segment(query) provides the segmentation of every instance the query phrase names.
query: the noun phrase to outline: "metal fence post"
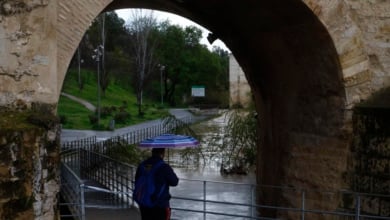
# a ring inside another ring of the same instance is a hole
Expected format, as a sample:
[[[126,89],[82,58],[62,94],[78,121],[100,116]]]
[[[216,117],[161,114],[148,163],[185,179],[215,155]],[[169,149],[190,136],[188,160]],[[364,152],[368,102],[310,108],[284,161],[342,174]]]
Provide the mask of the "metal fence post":
[[[360,199],[360,195],[358,194],[356,194],[356,207],[355,220],[359,220],[360,218],[360,201],[361,203]]]
[[[203,199],[204,197],[203,206],[203,212],[204,210],[203,215],[203,219],[206,220],[206,181],[203,181]]]
[[[251,190],[251,205],[250,209],[251,213],[251,217],[254,217],[254,196],[255,198],[254,193],[254,189],[255,189],[254,185],[250,184]]]
[[[85,220],[86,219],[85,216],[85,205],[84,184],[80,184],[80,208],[81,214],[80,212],[81,216],[81,220]]]
[[[302,198],[301,211],[301,220],[304,220],[305,218],[305,192],[306,191],[302,190],[302,196],[301,200]]]

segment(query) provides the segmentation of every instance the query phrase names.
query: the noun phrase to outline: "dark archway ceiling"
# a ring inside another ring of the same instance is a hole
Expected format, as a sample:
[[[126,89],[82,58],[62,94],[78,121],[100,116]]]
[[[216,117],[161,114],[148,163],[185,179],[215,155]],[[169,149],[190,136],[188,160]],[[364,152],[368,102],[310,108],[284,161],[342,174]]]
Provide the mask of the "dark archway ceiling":
[[[126,8],[146,8],[170,12],[187,18],[203,26],[212,32],[216,38],[222,40],[233,53],[246,73],[251,85],[256,81],[249,72],[263,72],[254,70],[252,64],[257,64],[261,58],[258,51],[262,51],[264,46],[269,46],[263,41],[269,37],[269,33],[278,33],[289,32],[294,29],[306,29],[310,26],[321,26],[320,22],[316,18],[308,7],[300,0],[280,0],[264,1],[254,0],[247,1],[199,0],[152,0],[148,1],[142,0],[114,0],[105,10],[112,10]],[[245,54],[246,59],[240,59]]]
[[[242,2],[242,1],[206,0],[153,0],[149,1],[139,0],[114,0],[107,8],[107,10],[112,10],[124,8],[148,8],[158,10],[167,11],[187,18],[205,27],[211,31],[218,33],[221,37],[228,33],[233,33],[238,32],[244,35],[250,35],[255,31],[267,32],[285,28],[289,28],[306,24],[312,20],[313,16],[312,12],[299,0],[283,0],[261,1],[255,0]]]

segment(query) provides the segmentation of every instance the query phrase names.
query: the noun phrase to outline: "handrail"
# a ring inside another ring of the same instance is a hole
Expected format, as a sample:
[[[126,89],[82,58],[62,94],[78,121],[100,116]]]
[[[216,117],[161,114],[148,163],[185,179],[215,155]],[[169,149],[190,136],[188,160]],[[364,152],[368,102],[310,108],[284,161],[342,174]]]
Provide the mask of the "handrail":
[[[258,219],[254,216],[261,216],[261,213],[254,215],[252,210],[257,210],[271,209],[276,210],[281,213],[284,212],[291,212],[300,214],[302,220],[310,214],[315,215],[327,215],[353,217],[356,219],[364,218],[377,219],[388,219],[388,217],[373,214],[363,213],[360,200],[375,197],[390,198],[390,195],[373,194],[353,192],[345,190],[337,191],[306,190],[289,187],[280,186],[260,185],[241,183],[214,181],[210,181],[189,179],[181,179],[181,181],[186,181],[195,182],[195,187],[196,186],[203,187],[203,189],[199,188],[197,192],[192,191],[191,193],[197,198],[190,198],[186,195],[182,196],[175,194],[175,190],[173,190],[172,203],[172,210],[203,213],[203,219],[206,219],[206,214],[221,215],[226,216],[239,215],[243,214],[231,213],[224,213],[212,212],[206,209],[216,204],[220,205],[231,206],[231,205],[248,207],[246,212],[250,214],[244,218],[251,219]],[[296,207],[290,207],[267,205],[261,205],[253,203],[255,199],[254,197],[244,200],[250,202],[223,201],[223,198],[215,199],[207,199],[209,193],[207,192],[206,187],[211,184],[217,184],[212,190],[211,193],[218,194],[218,192],[214,192],[216,188],[217,190],[224,187],[220,184],[227,185],[232,185],[230,189],[227,186],[226,193],[231,189],[238,189],[247,187],[247,194],[254,195],[254,190],[264,187],[270,187],[279,189],[296,191],[301,193],[301,206],[297,205]],[[349,195],[355,199],[355,209],[348,209],[351,207],[346,207],[347,209],[342,211],[334,210],[329,210],[318,207],[305,207],[306,201],[310,199],[304,195],[312,193],[312,192],[319,193],[324,193],[325,196],[332,192],[332,196],[342,196],[345,194]],[[175,200],[183,200],[188,202],[179,203],[175,202]],[[192,207],[187,209],[179,206],[183,205]],[[191,201],[199,205],[191,205]],[[204,204],[201,209],[199,203]],[[194,209],[194,207],[199,207],[199,209]],[[201,182],[204,184],[197,183],[196,182]],[[204,195],[200,195],[201,191]]]
[[[134,144],[138,143],[147,138],[148,138],[171,132],[177,125],[171,124],[173,125],[163,126],[165,124],[161,123],[153,125],[137,130],[115,136],[103,141],[98,142],[96,136],[88,137],[82,139],[74,140],[62,143],[61,144],[61,153],[65,153],[69,151],[76,150],[81,148],[99,152],[104,154],[111,146],[116,146],[117,142],[124,142],[127,144]],[[185,116],[177,119],[183,123],[188,124],[193,123],[193,116]]]
[[[83,181],[77,176],[75,172],[74,173],[67,164],[61,162],[61,183],[62,181],[61,190],[61,194],[68,203],[59,205],[66,205],[70,211],[73,217],[80,220],[85,220],[85,215],[84,196]]]
[[[244,218],[257,219],[268,219],[256,217],[258,209],[275,209],[281,212],[285,211],[289,212],[300,213],[301,220],[305,219],[306,214],[336,215],[353,217],[356,219],[362,218],[379,219],[389,219],[387,217],[368,215],[362,211],[362,197],[383,197],[390,198],[390,195],[386,195],[354,192],[346,190],[332,191],[310,190],[285,186],[260,185],[214,181],[209,181],[189,179],[181,179],[181,181],[194,181],[203,182],[203,199],[184,197],[175,195],[171,198],[179,200],[202,202],[203,208],[199,210],[187,209],[174,205],[172,209],[179,211],[194,212],[203,213],[203,219],[206,219],[207,214],[240,217],[244,217],[240,214],[234,213],[221,213],[207,210],[208,204],[247,206],[251,215]],[[89,146],[94,145],[93,138],[85,139],[86,149],[74,140],[69,152],[63,152],[63,163],[70,162],[71,167],[78,170],[81,176],[87,172],[82,168],[88,168],[87,171],[91,171],[91,162],[95,162],[99,167],[92,171],[100,173],[87,173],[86,177],[90,178],[102,184],[107,188],[96,187],[83,184],[80,178],[74,180],[79,183],[74,191],[80,193],[80,204],[70,202],[66,204],[80,208],[80,220],[85,214],[85,198],[83,199],[85,191],[108,193],[122,196],[121,200],[127,201],[132,200],[130,193],[133,189],[135,167],[112,159],[106,155],[100,154],[105,152],[108,142],[115,141],[115,138],[121,139],[121,135],[113,138],[99,143],[98,152],[93,152],[89,151],[85,159],[81,159],[81,152],[85,153],[87,149],[94,150]],[[250,186],[250,203],[230,202],[219,201],[207,199],[207,195],[206,186],[209,184],[234,184],[238,187],[246,185]],[[309,193],[328,193],[332,196],[340,196],[334,194],[350,194],[353,198],[355,202],[353,207],[346,207],[351,212],[345,211],[320,210],[309,207],[307,202]],[[297,207],[290,207],[263,205],[258,205],[254,203],[257,188],[270,188],[282,190],[292,190],[293,193],[300,193],[300,197],[296,197],[298,202]],[[161,124],[153,127],[144,129],[140,131],[134,131],[129,133],[125,140],[135,141],[139,139],[143,139],[151,135],[156,135],[161,128]],[[115,169],[122,166],[132,170],[129,179],[118,172],[120,171]],[[69,166],[64,164],[66,168],[70,170],[71,176],[77,177],[77,172],[73,172]],[[113,182],[113,176],[123,178],[118,187],[116,178]],[[112,170],[117,171],[119,175],[111,175]],[[104,160],[106,163],[99,163]]]
[[[301,192],[303,196],[300,198],[302,199],[301,204],[305,204],[306,199],[305,194],[307,192],[314,192],[331,193],[331,191],[308,190],[304,190],[291,187],[275,186],[266,185],[264,186],[257,186],[253,184],[240,183],[216,181],[211,181],[188,179],[181,179],[181,181],[201,182],[204,184],[195,184],[203,187],[197,192],[203,193],[202,198],[191,198],[188,196],[172,195],[172,209],[181,212],[203,213],[203,219],[207,219],[207,215],[216,215],[230,217],[244,218],[248,219],[275,220],[272,218],[267,218],[252,212],[253,210],[266,209],[273,209],[282,212],[286,211],[288,212],[301,213],[301,219],[305,219],[306,214],[314,214],[340,216],[359,218],[382,219],[388,219],[388,217],[377,216],[360,213],[360,204],[357,204],[357,210],[349,212],[345,211],[320,210],[306,207],[303,205],[300,207],[289,207],[265,205],[260,205],[253,203],[256,187],[268,187]],[[206,187],[211,184],[217,184],[216,188],[222,188],[221,185],[230,185],[235,189],[245,188],[246,185],[250,194],[254,197],[249,200],[249,203],[241,202],[233,202],[211,199],[207,199],[208,194]],[[79,185],[79,192],[84,195],[89,192],[98,192],[107,193],[115,195],[122,195],[124,199],[127,196],[131,197],[133,180],[132,177],[129,190],[125,191],[115,190],[83,184]],[[209,210],[207,209],[213,204],[228,206],[242,206],[247,207],[246,215],[239,212],[232,213]],[[360,196],[379,196],[390,197],[390,195],[384,195],[350,192],[343,189],[342,193],[350,193],[360,201]],[[70,204],[76,207],[80,207],[79,215],[81,220],[85,213],[85,209],[88,198],[86,198],[84,203],[80,198],[80,205]],[[195,202],[199,202],[203,204],[203,208],[195,209],[193,205],[189,208],[184,208],[180,206],[184,204],[188,205],[190,201]],[[78,183],[82,183],[82,179],[78,178],[75,172],[69,170],[69,173],[73,175]],[[126,165],[130,168],[134,168],[134,167],[124,163],[118,162],[118,164]],[[108,160],[111,159],[103,155],[99,155],[99,156]],[[70,169],[65,163],[63,167]],[[340,191],[333,191],[333,193],[340,193]],[[186,202],[177,203],[178,200]],[[124,208],[120,206],[116,206],[116,208]],[[102,205],[100,208],[104,208]],[[92,153],[97,155],[97,153]]]

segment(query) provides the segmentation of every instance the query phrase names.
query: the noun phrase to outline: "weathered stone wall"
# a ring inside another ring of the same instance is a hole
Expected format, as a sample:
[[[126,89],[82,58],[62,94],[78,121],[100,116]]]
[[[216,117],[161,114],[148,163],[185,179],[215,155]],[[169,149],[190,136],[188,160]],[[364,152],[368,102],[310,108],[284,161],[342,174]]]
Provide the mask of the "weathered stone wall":
[[[59,217],[57,210],[57,200],[59,189],[59,122],[49,111],[9,111],[1,110],[0,115],[0,219],[23,219],[28,220],[32,219],[49,220],[58,219]]]
[[[366,0],[362,1],[350,0],[304,0],[306,3],[326,26],[333,39],[335,45],[340,57],[340,61],[342,66],[347,100],[347,108],[351,108],[356,104],[368,98],[373,92],[390,85],[390,2],[386,0]]]
[[[69,0],[59,0],[57,7],[58,12],[56,29],[57,33],[57,45],[58,49],[57,58],[57,65],[59,81],[56,85],[57,92],[60,93],[67,68],[74,53],[85,32],[93,21],[99,14],[112,0],[99,0],[91,1]]]
[[[390,81],[389,55],[390,49],[390,36],[388,32],[388,27],[390,23],[390,1],[349,1],[331,0],[327,1],[305,0],[306,3],[320,19],[328,30],[333,40],[339,56],[345,88],[346,100],[344,125],[339,129],[332,131],[332,127],[326,127],[324,122],[318,121],[322,128],[329,131],[316,133],[314,125],[308,133],[303,130],[290,133],[290,147],[283,149],[288,162],[284,164],[284,182],[290,186],[301,187],[308,189],[332,190],[343,189],[350,189],[357,190],[350,184],[353,183],[342,178],[351,167],[347,164],[346,158],[351,154],[349,144],[352,140],[352,132],[358,128],[352,126],[352,113],[351,108],[358,103],[370,97],[376,91],[389,85]],[[324,199],[319,193],[311,197],[318,199],[311,199],[307,201],[307,206],[328,210],[336,210],[342,206],[342,195]],[[301,200],[299,194],[288,192],[282,192],[282,198],[287,205],[297,206]],[[302,120],[303,125],[312,123],[304,120],[321,120],[315,118],[308,117]],[[337,114],[329,110],[329,114],[336,114],[332,118],[341,117]],[[327,219],[324,217],[316,216],[312,219]],[[300,216],[289,216],[293,219],[298,219]],[[307,117],[312,113],[307,112]],[[328,111],[325,107],[322,111]],[[318,98],[318,103],[322,102]],[[385,180],[384,184],[389,184]],[[339,100],[340,105],[343,101]]]
[[[230,107],[237,106],[248,107],[249,105],[252,101],[251,90],[245,75],[243,71],[232,54],[230,54],[229,59],[229,92],[230,96],[229,103]]]
[[[350,109],[357,103],[369,97],[374,91],[389,85],[390,66],[389,37],[390,2],[386,0],[304,0],[328,30],[338,54],[334,55],[334,48],[329,45],[328,36],[317,23],[300,5],[302,1],[253,1],[254,7],[238,1],[230,1],[222,5],[218,1],[110,0],[0,0],[0,109],[8,108],[16,112],[26,112],[32,108],[32,103],[39,102],[55,105],[58,100],[64,77],[71,58],[83,34],[93,19],[111,2],[118,2],[117,7],[132,2],[140,6],[146,5],[169,9],[194,18],[203,25],[213,28],[234,52],[240,64],[244,68],[255,95],[257,110],[264,110],[259,127],[264,130],[263,140],[264,148],[258,151],[264,153],[264,165],[261,170],[272,183],[311,188],[328,188],[337,189],[350,186],[342,179],[342,174],[348,170],[346,159],[350,152],[349,143],[352,132],[352,122],[345,108]],[[9,149],[15,139],[9,140],[11,130],[20,137],[31,136],[28,140],[35,140],[37,144],[26,145],[26,141],[15,142],[21,146],[50,146],[44,144],[45,131],[37,130],[19,130],[17,121],[7,133],[3,132],[5,149]],[[41,216],[40,211],[54,205],[47,203],[34,203],[33,216]],[[4,165],[1,170],[8,182],[14,179],[7,173],[8,165]],[[321,206],[332,208],[337,207],[336,203],[325,201]],[[26,179],[26,185],[33,192],[35,181]],[[343,84],[340,84],[337,62],[340,60]],[[41,155],[40,147],[36,147],[31,155]],[[297,204],[286,194],[283,199],[289,199],[286,203]],[[345,92],[346,104],[340,92]],[[276,7],[285,4],[295,7]],[[269,198],[274,198],[278,195],[271,193]],[[46,128],[46,132],[51,133],[52,128]],[[43,158],[42,167],[46,166],[46,162]],[[39,169],[33,174],[39,176]],[[275,166],[268,166],[276,161]],[[27,197],[34,193],[26,193]],[[34,164],[40,164],[35,160]]]
[[[30,107],[32,102],[37,102],[56,103],[58,99],[57,88],[57,74],[56,70],[57,54],[57,46],[56,33],[54,28],[56,24],[56,1],[52,0],[33,1],[23,0],[0,0],[0,85],[0,107],[19,105]]]

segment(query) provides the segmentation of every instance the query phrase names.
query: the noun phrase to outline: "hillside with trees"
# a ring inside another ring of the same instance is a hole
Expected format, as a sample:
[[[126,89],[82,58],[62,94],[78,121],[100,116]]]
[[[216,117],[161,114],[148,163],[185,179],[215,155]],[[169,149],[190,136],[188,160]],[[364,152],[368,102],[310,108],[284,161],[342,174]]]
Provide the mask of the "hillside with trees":
[[[201,30],[194,26],[184,27],[173,25],[168,21],[159,21],[150,13],[145,13],[140,10],[133,14],[132,19],[127,23],[114,12],[107,12],[97,17],[86,32],[73,57],[63,87],[63,91],[75,96],[82,97],[98,106],[99,116],[107,113],[107,108],[115,109],[109,115],[113,117],[120,113],[124,115],[129,114],[133,118],[153,117],[148,110],[154,112],[159,109],[170,107],[186,107],[192,105],[203,105],[207,104],[224,108],[228,106],[228,52],[216,47],[211,51],[204,45],[200,43],[202,35]],[[205,97],[191,97],[191,87],[195,85],[201,85],[205,87]],[[59,104],[59,114],[69,122],[70,120],[61,102],[66,99],[62,97]],[[118,100],[114,103],[110,103],[113,99],[112,90],[124,100]],[[101,94],[101,103],[97,103],[96,90]],[[95,112],[86,117],[92,123]],[[95,92],[90,88],[89,92],[86,91],[87,87],[91,87],[96,84]],[[132,123],[136,120],[125,119],[124,124]],[[96,88],[99,81],[99,90]],[[107,124],[107,120],[102,122]]]

